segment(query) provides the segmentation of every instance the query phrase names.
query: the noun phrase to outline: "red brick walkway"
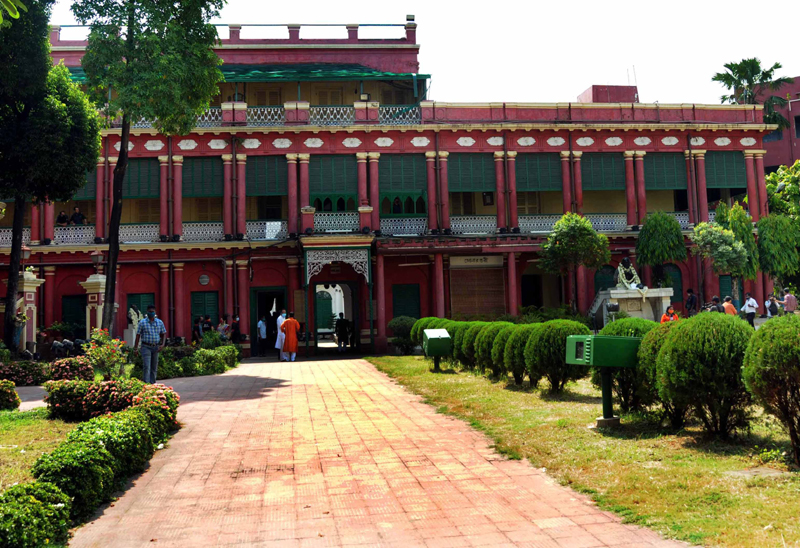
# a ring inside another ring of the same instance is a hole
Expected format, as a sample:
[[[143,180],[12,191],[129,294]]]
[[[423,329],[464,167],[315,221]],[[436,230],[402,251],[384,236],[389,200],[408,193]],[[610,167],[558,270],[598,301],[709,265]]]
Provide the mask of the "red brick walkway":
[[[362,360],[246,364],[221,376],[175,380],[172,384],[182,396],[179,418],[186,426],[152,459],[151,466],[120,499],[93,522],[77,530],[71,547],[164,547],[249,546],[270,547],[353,546],[444,547],[467,546],[590,547],[603,546],[623,547],[678,546],[647,530],[620,524],[614,516],[600,511],[581,496],[559,485],[526,462],[505,460],[489,448],[487,439],[461,422],[439,414]]]

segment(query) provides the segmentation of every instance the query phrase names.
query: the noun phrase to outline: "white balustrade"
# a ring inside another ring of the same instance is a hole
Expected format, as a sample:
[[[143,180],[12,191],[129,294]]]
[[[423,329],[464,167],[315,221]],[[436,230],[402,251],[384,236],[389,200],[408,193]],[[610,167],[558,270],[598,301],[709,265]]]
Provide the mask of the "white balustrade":
[[[246,116],[247,125],[256,127],[271,126],[281,126],[285,124],[285,111],[284,107],[278,106],[258,106],[254,107],[247,107]]]
[[[352,106],[311,106],[309,110],[309,121],[310,125],[323,126],[351,125],[355,123],[355,108]]]
[[[687,212],[671,212],[670,214],[677,219],[679,223],[682,230],[688,230],[690,226],[689,213]]]
[[[183,233],[182,237],[183,241],[192,242],[210,242],[223,240],[224,236],[223,222],[183,222]]]
[[[329,233],[340,232],[355,232],[359,230],[359,214],[356,212],[319,212],[314,214],[314,224],[315,232],[325,232]]]
[[[197,117],[196,127],[221,127],[223,118],[222,115],[222,111],[220,107],[211,107],[205,112]]]
[[[527,215],[519,217],[519,227],[521,233],[547,233],[551,232],[556,221],[560,219],[561,215],[551,214],[541,214],[539,215]]]
[[[395,218],[380,218],[380,229],[382,234],[388,236],[411,235],[425,235],[427,227],[427,217],[417,217]]]
[[[120,226],[119,234],[120,242],[128,244],[135,243],[149,243],[158,242],[160,238],[160,228],[158,223],[152,224],[128,224]]]
[[[379,123],[387,125],[405,125],[420,124],[422,121],[422,114],[420,106],[379,106]]]
[[[288,230],[286,221],[260,221],[247,221],[246,225],[247,233],[247,238],[251,240],[279,240],[288,238]]]
[[[0,247],[11,247],[12,243],[12,228],[2,228],[0,231]],[[30,244],[30,239],[31,233],[30,228],[23,228],[23,244]]]
[[[483,216],[478,215],[476,216],[452,216],[450,219],[451,229],[452,233],[457,235],[480,234],[493,234],[497,232],[497,220],[496,216],[483,215]]]
[[[131,127],[139,129],[142,128],[152,128],[154,125],[154,121],[145,119],[146,118],[141,118],[140,120],[131,122]],[[120,123],[121,125],[121,120]]]
[[[713,223],[715,219],[716,212],[714,211],[709,211],[708,217],[709,219],[709,223]]]
[[[54,244],[93,244],[95,236],[95,225],[73,225],[71,226],[56,226],[54,229]]]
[[[587,214],[586,216],[590,221],[594,229],[601,232],[624,232],[627,226],[627,213],[611,213],[609,214]]]

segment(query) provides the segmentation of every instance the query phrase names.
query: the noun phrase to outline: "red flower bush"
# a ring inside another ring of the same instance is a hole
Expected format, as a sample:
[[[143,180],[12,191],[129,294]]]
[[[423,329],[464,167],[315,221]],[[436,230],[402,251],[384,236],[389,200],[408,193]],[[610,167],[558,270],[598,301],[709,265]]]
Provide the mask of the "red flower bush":
[[[62,380],[81,380],[90,381],[94,380],[94,370],[88,359],[84,356],[66,358],[55,361],[51,365],[51,377],[53,381]]]
[[[8,380],[0,380],[0,410],[14,410],[19,408],[21,401],[15,390],[15,386],[13,382]]]
[[[17,361],[8,363],[0,363],[0,380],[10,380],[17,386],[39,385],[48,380],[50,374],[48,364],[43,362],[23,361]]]

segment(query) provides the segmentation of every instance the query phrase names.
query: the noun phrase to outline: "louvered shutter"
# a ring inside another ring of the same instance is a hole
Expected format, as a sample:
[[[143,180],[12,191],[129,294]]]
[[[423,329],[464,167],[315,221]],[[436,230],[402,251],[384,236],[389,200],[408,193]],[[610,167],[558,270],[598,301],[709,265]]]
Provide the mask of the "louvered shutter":
[[[449,155],[448,166],[448,186],[450,192],[489,192],[496,190],[494,159],[492,154],[474,153],[455,153]]]
[[[393,306],[393,317],[406,316],[414,318],[420,318],[420,291],[419,284],[396,284],[392,286]]]
[[[401,193],[410,194],[414,193],[421,194],[427,190],[427,175],[426,160],[423,154],[382,154],[379,160],[379,183],[381,193]]]
[[[742,152],[730,151],[708,151],[705,156],[705,164],[707,188],[746,188],[746,172],[744,158]]]
[[[601,291],[615,287],[614,279],[615,269],[609,265],[605,265],[600,269],[595,272],[594,279],[594,285],[595,293],[599,293]]]
[[[673,293],[671,300],[672,303],[682,303],[683,295],[682,275],[679,267],[673,264],[666,264],[664,267],[664,272],[668,275],[672,285]]]
[[[625,182],[624,159],[622,153],[584,153],[581,162],[582,186],[583,190],[625,190]]]
[[[155,158],[147,158],[145,159],[130,159],[123,183],[123,198],[158,198],[160,194],[160,170],[159,161]]]
[[[454,316],[465,315],[463,316],[478,315],[499,316],[505,312],[504,269],[497,269],[462,269],[450,271],[451,279],[450,285],[451,301],[451,311]]]
[[[155,293],[140,293],[136,294],[127,294],[127,307],[125,311],[125,315],[134,305],[141,313],[145,313],[148,306],[155,305]],[[162,314],[166,314],[166,311],[162,311]]]
[[[645,189],[650,190],[687,190],[687,185],[686,161],[683,153],[649,153],[644,156]]]
[[[257,156],[248,158],[246,166],[246,178],[247,196],[283,196],[288,194],[288,168],[285,156]]]
[[[357,194],[357,163],[355,155],[312,155],[309,164],[309,173],[310,193],[314,195],[347,194]]]
[[[86,172],[86,184],[76,192],[72,199],[75,201],[84,200],[93,200],[96,196],[96,176],[97,172],[96,169],[92,169]]]
[[[517,190],[521,192],[528,191],[562,191],[562,184],[561,162],[559,154],[551,153],[535,154],[531,153],[519,153],[515,162]]]
[[[218,300],[218,292],[214,291],[208,292],[191,292],[191,321],[194,322],[194,319],[201,316],[210,315],[212,323],[216,325],[219,319]]]
[[[224,181],[223,172],[223,165],[221,157],[212,157],[210,158],[188,158],[184,159],[182,189],[183,197],[223,197],[223,192]]]

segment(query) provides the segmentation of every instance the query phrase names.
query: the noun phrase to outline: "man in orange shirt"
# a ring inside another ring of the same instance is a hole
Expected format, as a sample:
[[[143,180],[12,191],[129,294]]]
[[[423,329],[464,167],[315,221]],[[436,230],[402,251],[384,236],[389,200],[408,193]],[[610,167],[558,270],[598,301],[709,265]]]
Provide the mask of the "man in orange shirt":
[[[726,314],[733,315],[737,315],[736,308],[732,303],[732,299],[730,296],[726,296],[724,300],[723,307]]]
[[[289,357],[290,361],[294,362],[298,349],[298,345],[300,325],[294,318],[294,312],[289,312],[289,316],[282,324],[280,328],[281,332],[285,335],[282,352]]]

